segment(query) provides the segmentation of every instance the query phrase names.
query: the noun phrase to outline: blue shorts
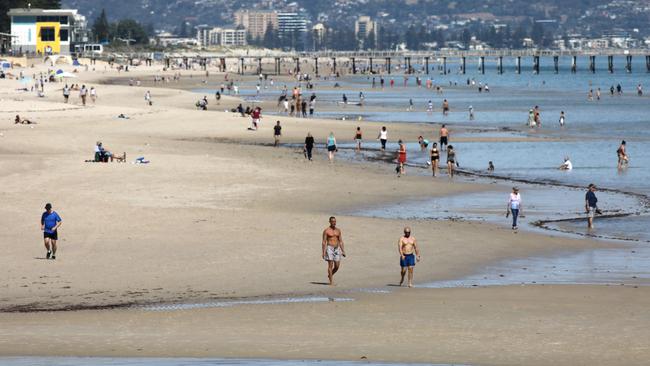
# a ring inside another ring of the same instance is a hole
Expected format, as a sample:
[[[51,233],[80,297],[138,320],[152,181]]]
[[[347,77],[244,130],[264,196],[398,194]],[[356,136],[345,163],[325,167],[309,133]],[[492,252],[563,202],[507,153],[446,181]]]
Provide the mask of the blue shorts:
[[[400,266],[403,267],[411,267],[415,266],[416,262],[416,258],[414,254],[409,254],[404,256],[404,260],[400,258]]]

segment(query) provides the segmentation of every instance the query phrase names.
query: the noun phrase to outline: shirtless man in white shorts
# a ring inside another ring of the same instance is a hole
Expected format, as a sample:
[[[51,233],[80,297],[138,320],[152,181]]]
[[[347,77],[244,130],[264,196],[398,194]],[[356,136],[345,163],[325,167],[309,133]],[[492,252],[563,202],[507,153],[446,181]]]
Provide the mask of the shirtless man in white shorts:
[[[328,263],[328,275],[329,285],[334,285],[333,276],[339,270],[341,258],[346,256],[341,231],[340,229],[336,228],[336,218],[332,216],[329,219],[330,226],[323,231],[322,238],[322,258]]]

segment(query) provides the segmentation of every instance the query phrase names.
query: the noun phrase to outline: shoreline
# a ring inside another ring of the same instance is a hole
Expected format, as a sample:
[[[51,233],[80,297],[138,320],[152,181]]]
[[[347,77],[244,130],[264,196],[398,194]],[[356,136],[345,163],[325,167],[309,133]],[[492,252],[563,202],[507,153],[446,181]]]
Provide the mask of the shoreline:
[[[5,231],[0,232],[0,240],[9,244],[0,264],[4,271],[0,309],[42,307],[42,312],[1,312],[0,355],[256,357],[278,359],[365,359],[383,361],[461,363],[488,365],[643,364],[647,358],[648,318],[643,315],[650,299],[649,286],[538,285],[442,289],[392,287],[399,278],[395,242],[403,225],[410,225],[422,248],[424,261],[416,266],[415,284],[462,277],[489,263],[552,253],[616,247],[613,242],[509,230],[490,223],[368,218],[338,215],[348,252],[335,287],[323,286],[325,265],[319,256],[320,236],[329,215],[370,204],[385,204],[488,190],[484,183],[426,179],[415,174],[396,179],[381,162],[357,164],[339,159],[331,165],[319,150],[314,163],[308,163],[293,149],[261,146],[272,141],[272,124],[264,120],[258,132],[245,131],[250,121],[224,112],[207,113],[191,109],[194,94],[167,88],[155,92],[151,108],[142,101],[143,87],[100,86],[98,103],[86,108],[47,112],[62,105],[57,96],[41,100],[28,93],[19,101],[7,101],[8,110],[41,109],[26,116],[39,122],[33,129],[14,125],[3,128],[0,164]],[[352,297],[355,301],[276,304],[152,312],[128,308],[84,311],[80,308],[133,304],[193,303],[212,300],[276,298],[282,296]],[[307,130],[322,139],[330,130],[342,137],[353,131],[356,121],[283,118],[283,142],[300,143]],[[42,260],[42,240],[34,226],[43,203],[51,201],[63,218],[61,248],[56,261]],[[152,160],[150,164],[85,164],[97,139],[115,151]],[[389,125],[395,139],[428,131],[430,126],[394,123]],[[395,333],[406,331],[414,339],[395,353]],[[360,290],[391,288],[390,293],[368,293]],[[129,121],[115,118],[118,112],[133,116]],[[80,73],[82,83],[98,75]],[[71,305],[79,307],[74,311],[55,311]],[[366,122],[368,130],[385,123]]]

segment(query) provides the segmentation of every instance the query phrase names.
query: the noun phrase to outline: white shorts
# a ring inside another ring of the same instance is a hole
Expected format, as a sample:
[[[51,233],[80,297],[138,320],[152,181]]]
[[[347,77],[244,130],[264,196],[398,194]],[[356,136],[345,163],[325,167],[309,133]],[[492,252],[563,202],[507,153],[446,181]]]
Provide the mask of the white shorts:
[[[595,207],[588,207],[588,218],[594,218],[596,211],[597,208]]]
[[[337,262],[341,260],[342,252],[340,246],[338,247],[333,247],[327,244],[326,255],[325,259],[328,261],[333,261]]]

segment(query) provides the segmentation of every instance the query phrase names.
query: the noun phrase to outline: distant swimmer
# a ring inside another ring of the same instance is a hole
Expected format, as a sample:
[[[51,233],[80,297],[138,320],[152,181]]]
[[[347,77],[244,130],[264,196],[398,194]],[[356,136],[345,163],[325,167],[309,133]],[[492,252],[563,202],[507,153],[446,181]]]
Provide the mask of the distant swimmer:
[[[414,267],[421,259],[419,249],[415,237],[411,236],[411,231],[410,227],[404,227],[404,234],[398,241],[398,249],[400,257],[401,277],[399,285],[402,286],[407,272],[408,272],[408,287],[413,287],[413,277]]]
[[[564,127],[565,123],[565,115],[564,111],[561,111],[560,115],[559,120],[560,127]]]
[[[346,256],[341,230],[336,227],[336,218],[333,216],[329,218],[329,226],[323,231],[322,238],[322,258],[328,263],[328,275],[329,285],[334,285],[334,281],[333,279],[334,275],[340,268],[341,259]]]
[[[564,162],[560,165],[558,169],[561,170],[569,171],[573,169],[572,163],[571,162],[568,156],[564,158]]]
[[[627,166],[629,162],[629,157],[626,152],[626,142],[624,139],[617,150],[618,164],[618,169],[622,169],[622,168]]]

